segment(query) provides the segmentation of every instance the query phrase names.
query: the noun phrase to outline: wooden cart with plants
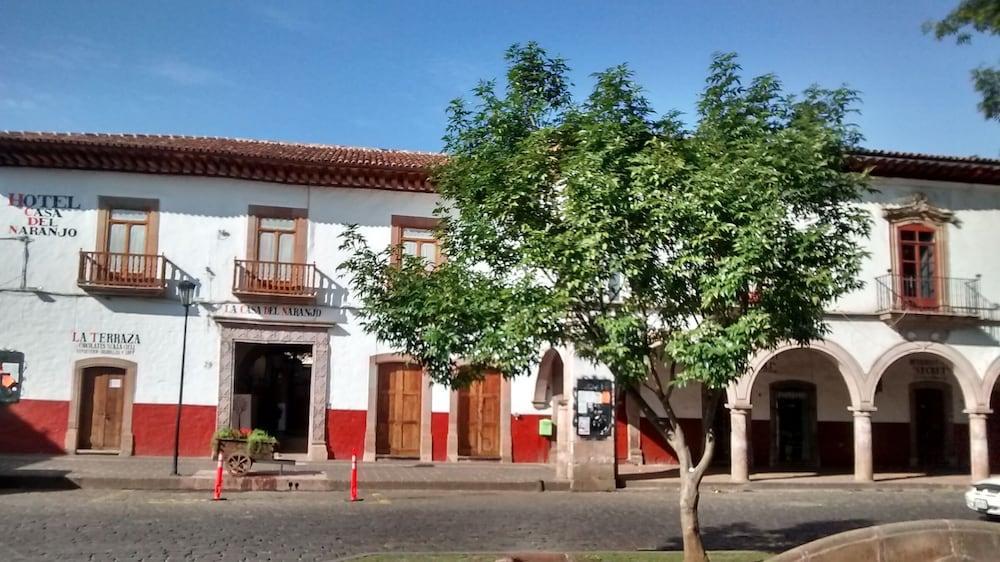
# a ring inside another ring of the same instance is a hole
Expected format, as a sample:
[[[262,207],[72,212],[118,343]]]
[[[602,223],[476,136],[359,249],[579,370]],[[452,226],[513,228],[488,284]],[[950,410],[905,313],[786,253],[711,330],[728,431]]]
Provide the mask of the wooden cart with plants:
[[[277,440],[260,429],[249,430],[228,428],[220,428],[213,437],[213,450],[216,455],[222,454],[223,464],[231,475],[240,476],[247,474],[253,466],[254,461],[267,460],[272,460],[278,444]]]

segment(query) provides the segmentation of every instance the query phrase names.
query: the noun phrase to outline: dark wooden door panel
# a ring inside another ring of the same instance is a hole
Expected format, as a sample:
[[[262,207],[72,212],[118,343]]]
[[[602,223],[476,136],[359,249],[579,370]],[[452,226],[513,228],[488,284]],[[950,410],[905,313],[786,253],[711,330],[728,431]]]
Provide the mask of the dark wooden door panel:
[[[121,446],[121,436],[124,408],[124,390],[125,381],[124,370],[110,367],[95,367],[84,370],[80,397],[79,448],[97,450],[118,450]]]
[[[500,412],[499,406],[501,381],[499,373],[486,373],[482,380],[474,382],[466,389],[459,390],[458,418],[459,456],[494,458],[499,456]]]
[[[422,395],[422,370],[414,365],[394,363],[379,366],[376,442],[376,453],[397,456],[418,456],[420,445],[420,426]]]

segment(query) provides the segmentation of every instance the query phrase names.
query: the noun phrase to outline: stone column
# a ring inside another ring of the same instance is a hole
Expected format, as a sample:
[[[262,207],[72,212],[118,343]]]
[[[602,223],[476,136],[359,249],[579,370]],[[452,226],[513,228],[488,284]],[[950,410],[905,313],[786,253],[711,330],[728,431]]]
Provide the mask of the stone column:
[[[971,478],[973,482],[985,479],[990,476],[990,472],[986,421],[987,417],[987,413],[977,412],[967,412],[969,417],[970,460],[971,470]]]
[[[738,483],[748,482],[749,478],[748,443],[748,434],[747,429],[750,417],[751,410],[746,407],[729,406],[730,410],[731,426],[730,442],[731,446],[731,481]]]
[[[871,416],[872,410],[865,408],[849,408],[853,413],[854,443],[854,480],[860,482],[872,482],[874,477],[873,470],[872,435]]]

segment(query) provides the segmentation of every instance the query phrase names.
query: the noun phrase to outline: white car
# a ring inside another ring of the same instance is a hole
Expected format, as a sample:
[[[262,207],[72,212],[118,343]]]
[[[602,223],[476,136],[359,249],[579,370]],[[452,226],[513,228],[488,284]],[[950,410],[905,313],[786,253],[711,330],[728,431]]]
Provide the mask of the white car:
[[[965,493],[965,499],[968,508],[989,517],[1000,517],[1000,478],[994,477],[974,483]]]

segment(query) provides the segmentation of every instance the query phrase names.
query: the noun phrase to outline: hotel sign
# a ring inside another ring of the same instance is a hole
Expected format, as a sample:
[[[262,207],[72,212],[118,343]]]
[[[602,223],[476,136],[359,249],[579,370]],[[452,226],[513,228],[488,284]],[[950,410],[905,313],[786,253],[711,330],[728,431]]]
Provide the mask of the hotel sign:
[[[337,309],[319,306],[277,304],[239,304],[227,303],[219,306],[213,315],[217,320],[256,323],[270,323],[308,325],[331,325],[335,323],[334,315]]]
[[[8,234],[20,236],[76,237],[77,232],[76,228],[61,226],[60,222],[64,215],[64,211],[81,209],[79,203],[74,201],[74,196],[64,195],[18,193],[8,193],[6,198],[10,207],[22,210],[24,216],[23,223],[8,225]]]

